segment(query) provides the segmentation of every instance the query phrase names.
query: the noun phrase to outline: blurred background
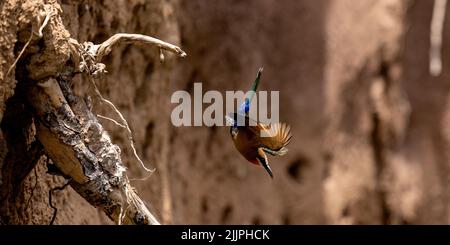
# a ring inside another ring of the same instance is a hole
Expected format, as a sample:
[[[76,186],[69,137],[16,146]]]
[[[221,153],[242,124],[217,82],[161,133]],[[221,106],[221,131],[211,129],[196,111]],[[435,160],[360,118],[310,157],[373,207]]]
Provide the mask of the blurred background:
[[[168,53],[164,64],[159,63],[158,49],[123,45],[114,49],[105,62],[109,72],[101,85],[102,95],[116,104],[130,123],[136,142],[138,153],[156,171],[148,180],[134,182],[138,192],[163,223],[172,224],[450,224],[450,151],[450,96],[450,13],[444,19],[442,58],[443,68],[441,75],[433,76],[429,73],[430,31],[434,1],[424,0],[309,1],[291,0],[225,0],[213,1],[200,0],[78,1],[60,0],[63,22],[74,39],[99,43],[118,32],[141,33],[180,45],[189,55],[182,60]],[[173,91],[185,90],[193,94],[193,82],[203,82],[203,90],[248,90],[259,66],[265,66],[260,90],[280,90],[280,120],[291,124],[293,137],[287,156],[269,158],[275,177],[272,181],[263,169],[249,163],[235,150],[226,127],[173,127],[170,121],[171,110],[177,105],[169,103]],[[70,189],[60,193],[55,201],[60,208],[55,222],[61,224],[112,224],[104,214],[96,210]],[[46,223],[53,213],[47,203],[48,188],[62,182],[60,177],[45,175],[46,165],[41,161],[37,167],[40,178],[31,202],[33,210],[24,212],[18,223]],[[132,156],[126,131],[105,120],[105,125],[116,143],[123,149],[123,158],[132,179],[146,176]],[[86,82],[75,83],[78,93],[83,94],[89,89]],[[103,115],[114,115],[106,108],[96,105],[94,110]],[[24,185],[32,186],[36,179],[31,173]]]

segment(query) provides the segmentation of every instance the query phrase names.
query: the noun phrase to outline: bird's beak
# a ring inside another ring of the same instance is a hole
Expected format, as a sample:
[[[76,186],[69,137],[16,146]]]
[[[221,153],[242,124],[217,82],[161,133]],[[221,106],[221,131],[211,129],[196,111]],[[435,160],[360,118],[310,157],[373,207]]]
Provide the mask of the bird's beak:
[[[264,168],[268,173],[273,180],[273,173],[268,163],[267,158],[263,157],[258,157],[257,159],[261,166],[265,167]]]
[[[273,174],[271,169],[269,165],[265,160],[263,163],[262,161],[262,165],[268,173],[273,180]]]

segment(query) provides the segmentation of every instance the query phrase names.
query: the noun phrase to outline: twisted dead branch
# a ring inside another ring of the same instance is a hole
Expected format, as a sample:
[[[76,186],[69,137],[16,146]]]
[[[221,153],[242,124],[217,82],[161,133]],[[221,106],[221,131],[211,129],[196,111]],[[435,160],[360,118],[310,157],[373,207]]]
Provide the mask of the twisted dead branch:
[[[138,155],[133,139],[132,132],[126,119],[113,103],[102,96],[98,88],[94,79],[103,75],[106,73],[106,66],[101,62],[104,56],[108,55],[111,51],[113,46],[120,43],[130,43],[138,45],[153,45],[159,47],[160,56],[160,60],[163,61],[164,57],[162,50],[166,50],[174,53],[181,57],[185,57],[187,54],[182,49],[178,47],[155,38],[139,34],[118,33],[114,35],[102,43],[97,45],[90,42],[85,42],[82,46],[74,39],[70,39],[70,45],[74,61],[80,72],[85,72],[89,76],[89,80],[93,87],[96,94],[100,101],[107,105],[119,116],[121,123],[118,122],[111,118],[101,117],[113,122],[117,125],[127,130],[130,144],[133,154],[143,169],[147,172],[153,173],[154,169],[148,169]]]
[[[130,127],[121,112],[115,107],[113,103],[103,97],[95,84],[95,79],[106,74],[106,66],[101,62],[103,57],[109,54],[114,46],[122,42],[137,44],[154,45],[159,49],[160,59],[164,60],[163,50],[172,52],[181,57],[187,56],[185,52],[176,46],[145,35],[120,33],[113,36],[104,42],[96,45],[90,42],[80,43],[74,39],[67,39],[71,54],[71,62],[56,74],[34,83],[27,91],[27,98],[29,105],[33,108],[35,116],[36,135],[56,167],[66,179],[71,179],[67,183],[92,205],[103,210],[110,218],[118,224],[160,224],[154,215],[149,211],[132,186],[126,174],[126,169],[122,162],[120,148],[112,143],[108,134],[99,122],[98,118],[106,119],[114,122],[127,130],[134,154],[138,161],[146,171],[154,172],[146,167],[136,152]],[[121,122],[104,116],[96,116],[84,99],[75,95],[71,87],[73,77],[79,73],[84,73],[93,85],[97,96],[117,113]],[[42,37],[42,30],[48,24],[50,19],[55,13],[47,8],[46,17],[41,23],[36,35]],[[76,64],[71,68],[69,64]]]
[[[38,119],[36,121],[37,137],[56,166],[66,178],[71,178],[70,186],[94,206],[103,209],[108,216],[119,224],[160,224],[148,210],[132,188],[125,173],[126,169],[121,160],[119,147],[113,144],[109,136],[95,116],[88,108],[83,99],[74,95],[70,87],[70,77],[61,77],[57,80],[52,78],[40,82],[27,92],[29,100],[33,106]],[[120,214],[128,206],[126,213]]]
[[[165,42],[155,38],[139,34],[118,33],[114,35],[104,42],[98,46],[98,49],[96,53],[96,61],[101,63],[102,58],[107,55],[111,52],[112,48],[115,44],[124,43],[130,43],[138,45],[153,45],[157,46],[160,50],[160,57],[162,54],[162,50],[173,52],[181,57],[185,57],[187,54],[180,48],[174,45]]]

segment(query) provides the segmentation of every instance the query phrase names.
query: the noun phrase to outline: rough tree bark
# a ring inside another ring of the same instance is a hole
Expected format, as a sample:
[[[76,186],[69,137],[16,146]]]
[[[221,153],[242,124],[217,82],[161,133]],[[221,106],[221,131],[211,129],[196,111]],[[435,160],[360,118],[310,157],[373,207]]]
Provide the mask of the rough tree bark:
[[[81,195],[93,205],[103,209],[108,216],[119,224],[159,224],[155,217],[151,214],[134,191],[125,174],[126,169],[122,164],[119,147],[111,143],[110,138],[82,98],[74,96],[70,88],[70,77],[59,77],[58,81],[52,78],[37,83],[37,85],[30,88],[29,95],[29,102],[33,107],[37,116],[36,124],[37,132],[37,137],[56,166],[70,182],[71,186]]]

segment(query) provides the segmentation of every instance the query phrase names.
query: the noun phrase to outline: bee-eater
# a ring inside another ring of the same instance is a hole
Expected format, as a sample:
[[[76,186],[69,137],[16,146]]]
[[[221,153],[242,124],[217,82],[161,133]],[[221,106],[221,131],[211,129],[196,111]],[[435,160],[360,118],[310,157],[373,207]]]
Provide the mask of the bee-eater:
[[[290,126],[284,123],[280,123],[264,124],[249,118],[250,103],[258,87],[263,69],[261,67],[258,71],[257,76],[252,86],[250,91],[247,95],[243,104],[238,109],[237,113],[233,113],[226,116],[227,122],[230,126],[230,134],[236,148],[249,162],[263,167],[273,179],[273,174],[268,161],[266,153],[268,153],[274,156],[280,156],[285,155],[288,151],[286,147],[289,143],[291,139]]]

